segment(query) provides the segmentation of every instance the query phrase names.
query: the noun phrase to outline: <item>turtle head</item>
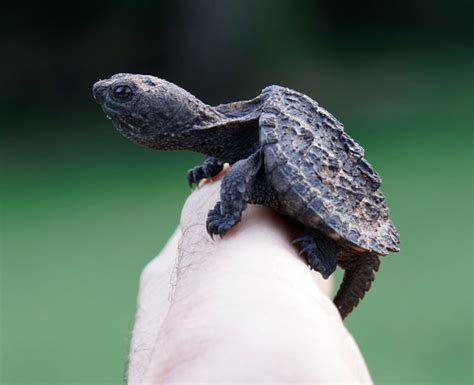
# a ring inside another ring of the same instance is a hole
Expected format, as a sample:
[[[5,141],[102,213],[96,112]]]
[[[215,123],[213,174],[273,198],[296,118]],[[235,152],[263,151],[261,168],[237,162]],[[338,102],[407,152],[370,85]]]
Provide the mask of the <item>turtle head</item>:
[[[93,94],[95,99],[120,133],[129,139],[144,146],[165,150],[185,149],[182,138],[187,133],[201,126],[213,123],[216,119],[217,113],[185,90],[171,83],[153,76],[121,73],[113,76],[109,79],[101,80],[95,83],[93,87]]]

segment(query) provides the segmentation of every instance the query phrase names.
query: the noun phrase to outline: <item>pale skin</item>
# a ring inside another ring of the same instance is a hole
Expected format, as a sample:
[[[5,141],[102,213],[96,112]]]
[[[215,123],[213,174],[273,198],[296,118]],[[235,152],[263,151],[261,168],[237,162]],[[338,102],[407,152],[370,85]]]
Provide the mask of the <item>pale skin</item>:
[[[128,374],[128,384],[267,383],[372,384],[366,364],[354,340],[344,325],[336,308],[330,299],[331,281],[324,281],[319,273],[312,272],[290,242],[294,239],[298,230],[278,214],[266,207],[249,205],[240,223],[230,230],[222,240],[218,238],[213,241],[206,232],[206,215],[219,199],[219,181],[202,185],[190,195],[183,208],[180,225],[159,255],[146,266],[141,275],[136,318],[131,341]]]

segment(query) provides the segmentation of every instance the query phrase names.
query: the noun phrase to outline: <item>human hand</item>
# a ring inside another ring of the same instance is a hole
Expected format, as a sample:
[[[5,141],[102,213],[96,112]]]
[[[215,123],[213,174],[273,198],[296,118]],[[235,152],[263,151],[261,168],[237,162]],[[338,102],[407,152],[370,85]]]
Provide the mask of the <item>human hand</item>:
[[[129,384],[196,383],[258,383],[333,383],[372,384],[366,365],[356,344],[344,325],[330,298],[331,283],[309,269],[290,242],[296,236],[286,219],[266,207],[249,205],[240,223],[230,230],[223,239],[212,240],[207,233],[205,224],[208,212],[218,200],[220,182],[206,184],[190,195],[183,208],[180,226],[160,254],[147,265],[141,276],[137,310],[130,351],[128,377]]]

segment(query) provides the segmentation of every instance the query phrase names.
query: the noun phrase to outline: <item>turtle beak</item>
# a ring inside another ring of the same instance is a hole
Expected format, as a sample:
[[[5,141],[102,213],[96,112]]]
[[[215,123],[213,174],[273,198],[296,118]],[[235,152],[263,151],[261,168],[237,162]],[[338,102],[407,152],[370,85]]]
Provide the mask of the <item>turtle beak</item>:
[[[94,84],[92,89],[94,98],[98,104],[103,104],[105,100],[105,97],[108,86],[106,81],[104,80],[100,80]]]

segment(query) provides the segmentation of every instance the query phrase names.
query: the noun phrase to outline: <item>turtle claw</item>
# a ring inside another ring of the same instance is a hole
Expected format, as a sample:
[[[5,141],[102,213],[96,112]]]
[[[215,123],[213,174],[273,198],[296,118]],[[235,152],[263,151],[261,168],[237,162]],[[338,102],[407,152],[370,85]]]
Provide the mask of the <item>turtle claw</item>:
[[[192,169],[187,172],[187,177],[188,185],[192,190],[195,183],[195,179],[193,169]]]
[[[213,209],[209,211],[206,226],[207,231],[213,240],[213,235],[218,235],[222,239],[225,234],[241,219],[237,219],[233,216],[223,215],[221,212],[221,204],[222,203],[218,202]]]
[[[301,236],[301,237],[294,239],[296,240],[291,241],[291,243],[292,245],[302,242],[306,240],[306,237],[305,236]]]
[[[193,168],[189,170],[188,169],[187,176],[188,184],[191,189],[194,185],[198,185],[199,181],[204,178],[203,167],[201,166],[197,166]]]

